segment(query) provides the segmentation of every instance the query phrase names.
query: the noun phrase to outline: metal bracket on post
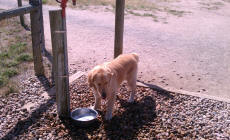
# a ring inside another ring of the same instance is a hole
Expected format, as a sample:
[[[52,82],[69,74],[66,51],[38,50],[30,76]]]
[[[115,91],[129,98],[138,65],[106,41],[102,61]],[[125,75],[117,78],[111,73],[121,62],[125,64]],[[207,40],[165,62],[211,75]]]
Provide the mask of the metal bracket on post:
[[[62,5],[60,5],[62,9],[62,17],[64,18],[66,14],[65,13],[67,5],[68,0],[55,0]],[[73,5],[75,6],[76,4],[76,0],[72,0]]]

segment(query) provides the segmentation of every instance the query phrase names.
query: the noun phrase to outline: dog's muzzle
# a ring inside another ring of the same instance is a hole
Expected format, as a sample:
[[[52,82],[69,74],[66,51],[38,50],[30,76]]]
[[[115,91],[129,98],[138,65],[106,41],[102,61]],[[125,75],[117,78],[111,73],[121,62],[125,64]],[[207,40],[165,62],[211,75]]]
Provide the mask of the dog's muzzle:
[[[106,99],[106,93],[103,91],[101,95],[102,99]]]

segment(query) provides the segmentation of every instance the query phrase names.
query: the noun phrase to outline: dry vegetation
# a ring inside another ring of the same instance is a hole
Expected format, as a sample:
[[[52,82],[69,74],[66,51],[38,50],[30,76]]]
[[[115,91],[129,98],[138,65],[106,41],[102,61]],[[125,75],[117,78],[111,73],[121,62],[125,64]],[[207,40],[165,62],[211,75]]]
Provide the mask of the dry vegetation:
[[[19,20],[19,16],[14,18],[8,19],[0,21],[0,76],[0,96],[6,96],[10,94],[11,93],[17,93],[21,91],[20,86],[22,82],[34,75],[34,68],[33,63],[32,48],[31,33],[30,31],[26,31],[21,25]],[[45,76],[49,78],[51,77],[51,63],[47,60],[49,59],[44,57],[43,59],[43,63],[45,70]]]
[[[8,19],[1,21],[0,22],[0,60],[1,58],[0,65],[0,96],[3,95],[8,95],[9,93],[18,92],[18,86],[20,82],[19,78],[18,78],[22,72],[28,72],[27,70],[32,68],[33,67],[32,62],[32,50],[31,43],[30,32],[26,32],[23,27],[22,28],[20,24],[18,18],[11,18],[13,19]]]
[[[126,5],[127,9],[135,9],[133,10],[141,9],[143,10],[144,9],[148,10],[153,9],[155,8],[155,4],[146,0],[126,0]],[[77,5],[76,5],[77,7],[90,6],[94,5],[95,6],[110,6],[115,7],[115,0],[77,0]],[[43,4],[59,5],[58,4],[56,1],[52,0],[43,0]],[[67,3],[71,4],[72,2],[71,0]]]
[[[173,6],[167,5],[164,3],[171,3],[179,1],[177,0],[157,0],[153,1],[149,0],[126,0],[125,3],[125,12],[136,16],[151,17],[157,22],[159,20],[157,16],[157,13],[161,13],[168,14],[180,17],[187,13],[190,13],[187,11],[183,11],[174,9]],[[110,7],[112,8],[107,8],[107,10],[112,11],[114,11],[115,7],[116,0],[77,0],[76,5],[77,6],[72,6],[72,0],[68,1],[68,5],[73,8],[87,9],[88,8],[94,6],[105,6]],[[52,0],[43,0],[44,5],[45,4],[54,5],[59,5],[56,1]]]

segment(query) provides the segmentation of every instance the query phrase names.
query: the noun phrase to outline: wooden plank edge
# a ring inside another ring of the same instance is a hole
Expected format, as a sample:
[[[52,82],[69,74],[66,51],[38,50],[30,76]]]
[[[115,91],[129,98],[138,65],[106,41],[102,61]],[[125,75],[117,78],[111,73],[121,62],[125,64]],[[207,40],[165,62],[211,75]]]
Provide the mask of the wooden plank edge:
[[[74,74],[69,77],[69,85],[70,85],[79,78],[83,76],[84,74],[85,76],[85,72],[79,71],[78,72]],[[49,99],[51,97],[49,96],[54,96],[56,94],[55,91],[55,86],[53,87],[47,91],[44,92],[40,95],[42,96],[46,99]]]

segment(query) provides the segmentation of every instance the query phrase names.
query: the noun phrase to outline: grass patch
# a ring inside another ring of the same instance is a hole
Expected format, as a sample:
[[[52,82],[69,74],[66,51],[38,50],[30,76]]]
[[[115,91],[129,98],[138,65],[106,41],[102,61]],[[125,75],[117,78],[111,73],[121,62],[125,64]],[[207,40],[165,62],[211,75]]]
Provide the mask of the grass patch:
[[[152,2],[147,1],[149,0],[126,0],[125,3],[126,3],[126,7],[127,9],[138,10],[143,10],[145,9],[152,10],[156,8],[155,4]],[[78,0],[76,1],[77,5],[75,6],[79,7],[86,6],[112,6],[114,9],[115,7],[116,0]],[[48,4],[54,5],[59,4],[54,0],[45,0],[47,5]],[[67,2],[71,5],[72,5],[72,1]]]
[[[202,9],[203,8],[210,10],[217,10],[224,6],[224,3],[220,2],[208,2],[210,3],[204,2],[200,2],[198,3],[202,5]]]
[[[18,65],[19,63],[19,62],[14,60],[10,60],[4,64],[6,67],[14,67]]]
[[[3,77],[10,78],[18,74],[18,73],[17,69],[11,68],[7,68],[3,70],[1,74]]]
[[[47,3],[47,0],[42,0],[42,3],[45,4]]]
[[[161,18],[156,17],[157,13],[163,13],[170,14],[174,16],[180,17],[189,12],[179,10],[175,10],[171,9],[175,6],[170,6],[170,3],[177,2],[179,1],[175,0],[159,0],[155,1],[145,0],[125,0],[125,9],[127,13],[137,16],[150,17],[152,17],[156,22],[156,18],[159,19]],[[89,5],[90,6],[107,6],[113,8],[108,10],[115,12],[116,0],[77,0],[76,2],[76,6],[74,6],[72,5],[72,1],[68,1],[68,6],[74,8],[78,8],[84,10],[88,8],[90,9]],[[58,3],[54,0],[45,0],[46,2],[46,4],[55,5],[61,5]],[[162,14],[158,14],[161,16],[162,16]]]
[[[4,93],[4,96],[7,96],[12,93],[18,93],[19,91],[19,86],[18,88],[17,83],[9,83],[8,85],[2,88],[0,88],[0,93]]]
[[[6,84],[8,80],[7,78],[2,75],[0,75],[0,85],[2,86]]]
[[[26,45],[28,44],[24,42],[20,43],[14,43],[12,44],[8,47],[4,48],[4,51],[0,52],[0,60],[1,58],[0,67],[1,67],[0,72],[1,81],[0,82],[0,87],[5,86],[8,82],[9,79],[14,76],[18,74],[19,74],[19,69],[18,65],[24,62],[27,62],[32,60],[32,56],[30,53],[26,53],[28,49],[30,46]]]
[[[166,11],[169,11],[167,12],[173,15],[181,17],[185,12],[184,11],[172,10],[171,9]]]
[[[9,56],[8,52],[4,52],[0,53],[0,59],[8,58]]]
[[[30,34],[25,31],[18,21],[18,18],[11,18],[13,19],[4,20],[0,22],[0,31],[1,29],[0,36],[0,88],[0,96],[3,95],[7,95],[10,93],[17,92],[18,90],[18,86],[16,85],[20,84],[20,80],[19,82],[15,76],[16,76],[24,72],[25,72],[27,65],[29,66],[30,65],[25,62],[29,62],[34,59],[32,59],[32,51]]]
[[[19,62],[28,61],[32,61],[32,56],[29,54],[27,53],[23,53],[25,54],[21,54],[15,59]]]
[[[135,12],[131,10],[127,10],[128,13],[136,16],[143,16],[139,13]]]
[[[126,10],[127,13],[137,16],[148,17],[152,17],[154,22],[160,22],[156,19],[159,18],[155,15],[151,13],[143,13],[145,12],[141,13],[139,13],[137,12],[139,11],[135,12],[131,10]]]

